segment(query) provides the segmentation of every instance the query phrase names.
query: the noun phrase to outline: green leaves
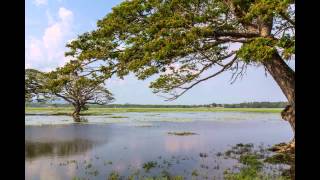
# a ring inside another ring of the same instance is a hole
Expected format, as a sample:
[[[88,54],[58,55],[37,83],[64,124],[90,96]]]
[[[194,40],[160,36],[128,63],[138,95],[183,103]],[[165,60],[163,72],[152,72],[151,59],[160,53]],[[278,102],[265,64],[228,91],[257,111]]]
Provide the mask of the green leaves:
[[[272,57],[277,51],[275,47],[275,42],[273,39],[269,38],[256,38],[253,40],[245,44],[239,49],[237,53],[237,57],[241,58],[244,62],[248,63],[253,62],[262,62],[272,58]]]
[[[241,43],[241,47],[236,54],[237,58],[247,63],[254,62],[259,64],[271,58],[280,50],[284,59],[289,59],[294,53],[294,12],[290,7],[295,2],[288,0],[233,0],[229,1],[217,0],[133,0],[125,1],[113,8],[111,13],[107,14],[103,19],[98,21],[98,28],[91,32],[84,33],[67,45],[71,50],[65,54],[76,60],[76,67],[82,71],[86,69],[86,66],[100,60],[100,67],[96,67],[97,72],[94,77],[109,78],[114,74],[121,78],[131,72],[135,74],[138,78],[143,80],[159,73],[159,79],[150,85],[156,93],[162,92],[169,93],[178,89],[183,89],[184,85],[199,81],[201,74],[213,66],[221,67],[221,72],[230,70],[235,61],[229,64],[229,59],[237,49],[229,48],[237,43]],[[168,73],[168,68],[179,63],[179,68],[174,72]],[[271,28],[271,35],[267,30]],[[266,33],[262,33],[263,27]]]

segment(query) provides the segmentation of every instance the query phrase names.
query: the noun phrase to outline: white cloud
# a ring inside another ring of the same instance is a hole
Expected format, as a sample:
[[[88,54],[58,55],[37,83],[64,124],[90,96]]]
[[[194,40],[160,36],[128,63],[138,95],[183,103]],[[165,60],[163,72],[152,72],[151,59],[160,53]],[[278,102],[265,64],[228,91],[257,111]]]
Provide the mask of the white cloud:
[[[75,37],[72,37],[73,12],[63,7],[60,7],[58,13],[58,19],[54,20],[48,11],[46,12],[49,24],[47,28],[45,28],[42,37],[37,38],[33,37],[27,37],[26,44],[26,56],[25,54],[26,62],[26,67],[39,69],[48,71],[53,69],[66,63],[69,59],[64,56],[65,49],[65,44],[71,39]]]
[[[34,0],[33,2],[36,6],[47,5],[48,1],[46,0]]]
[[[48,19],[48,24],[51,25],[54,23],[54,20],[50,12],[48,11],[50,10],[46,10],[46,15]]]

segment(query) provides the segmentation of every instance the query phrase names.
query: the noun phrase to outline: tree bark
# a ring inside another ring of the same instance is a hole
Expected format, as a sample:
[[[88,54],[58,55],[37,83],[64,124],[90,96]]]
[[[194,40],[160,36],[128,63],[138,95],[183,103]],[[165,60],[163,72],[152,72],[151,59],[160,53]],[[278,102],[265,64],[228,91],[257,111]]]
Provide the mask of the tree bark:
[[[276,54],[274,54],[273,58],[265,61],[264,60],[263,64],[273,78],[277,83],[282,91],[286,97],[288,101],[288,104],[281,114],[282,118],[290,123],[292,129],[295,137],[295,73],[285,62],[280,56],[277,52]],[[294,137],[290,144],[294,146],[294,144],[295,138]]]
[[[80,116],[81,106],[79,105],[74,105],[75,110],[74,111],[72,114],[72,116],[75,122],[80,122]]]

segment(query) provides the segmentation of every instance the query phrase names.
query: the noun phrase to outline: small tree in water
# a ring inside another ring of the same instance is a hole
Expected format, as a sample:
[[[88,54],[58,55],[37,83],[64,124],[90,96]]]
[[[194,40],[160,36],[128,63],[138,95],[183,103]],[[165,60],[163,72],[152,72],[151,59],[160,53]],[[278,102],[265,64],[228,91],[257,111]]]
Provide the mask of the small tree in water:
[[[38,71],[39,74],[36,81],[37,83],[36,94],[49,94],[51,99],[57,98],[62,99],[73,105],[74,109],[72,116],[75,122],[80,122],[80,112],[88,109],[87,104],[97,104],[101,105],[109,103],[114,100],[112,93],[103,86],[103,82],[96,79],[80,76],[76,72],[68,73],[62,73],[58,70],[47,73],[45,73]]]

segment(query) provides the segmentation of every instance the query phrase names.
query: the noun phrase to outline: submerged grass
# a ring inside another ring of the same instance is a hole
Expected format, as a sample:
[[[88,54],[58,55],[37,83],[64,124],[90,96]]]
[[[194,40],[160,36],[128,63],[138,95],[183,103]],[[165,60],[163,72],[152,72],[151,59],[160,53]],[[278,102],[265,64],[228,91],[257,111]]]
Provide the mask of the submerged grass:
[[[282,110],[282,108],[89,108],[89,110],[82,112],[81,115],[111,115],[106,113],[114,113],[137,112],[245,112],[268,113],[280,113]],[[28,115],[37,115],[41,114],[46,115],[69,115],[72,113],[73,109],[72,107],[25,107],[25,114]]]

